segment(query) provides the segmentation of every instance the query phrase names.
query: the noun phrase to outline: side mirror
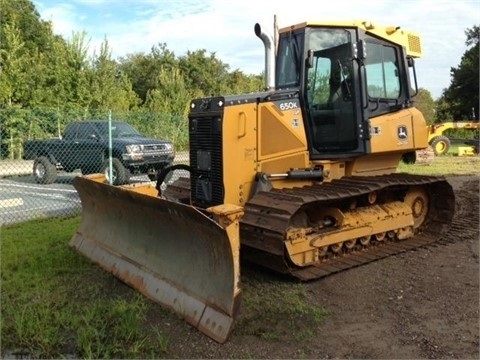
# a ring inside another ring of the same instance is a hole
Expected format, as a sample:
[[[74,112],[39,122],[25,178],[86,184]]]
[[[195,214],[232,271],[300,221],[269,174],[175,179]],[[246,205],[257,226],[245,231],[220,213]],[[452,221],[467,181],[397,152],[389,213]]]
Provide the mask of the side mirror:
[[[410,85],[410,96],[415,96],[417,95],[419,91],[415,67],[415,62],[413,57],[409,56],[407,58],[407,62],[409,69],[410,79],[409,79],[411,85],[412,84],[412,76],[413,78],[413,82],[414,88]]]

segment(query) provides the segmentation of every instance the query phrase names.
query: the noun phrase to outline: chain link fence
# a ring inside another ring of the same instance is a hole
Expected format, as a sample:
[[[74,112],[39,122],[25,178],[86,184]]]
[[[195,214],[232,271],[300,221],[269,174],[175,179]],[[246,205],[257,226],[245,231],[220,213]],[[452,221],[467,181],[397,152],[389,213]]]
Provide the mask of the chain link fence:
[[[76,111],[8,109],[0,111],[0,225],[11,224],[38,218],[79,214],[81,209],[81,203],[77,193],[72,184],[74,177],[86,174],[103,173],[110,184],[115,185],[138,183],[155,183],[159,171],[168,166],[175,164],[188,164],[188,120],[184,117],[145,111],[113,112],[108,111],[93,113],[82,111]]]

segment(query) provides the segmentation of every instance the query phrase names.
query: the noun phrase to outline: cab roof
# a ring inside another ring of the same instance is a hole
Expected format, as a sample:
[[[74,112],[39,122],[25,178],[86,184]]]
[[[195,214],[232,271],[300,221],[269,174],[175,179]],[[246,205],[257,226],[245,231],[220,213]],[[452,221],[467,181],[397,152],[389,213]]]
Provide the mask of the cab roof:
[[[281,28],[278,30],[280,34],[301,29],[308,27],[321,27],[344,28],[356,28],[367,32],[368,33],[394,43],[403,46],[407,49],[407,55],[414,57],[421,57],[422,53],[420,37],[417,33],[402,29],[400,26],[379,26],[370,21],[362,20],[352,20],[350,21],[307,21],[290,26]]]

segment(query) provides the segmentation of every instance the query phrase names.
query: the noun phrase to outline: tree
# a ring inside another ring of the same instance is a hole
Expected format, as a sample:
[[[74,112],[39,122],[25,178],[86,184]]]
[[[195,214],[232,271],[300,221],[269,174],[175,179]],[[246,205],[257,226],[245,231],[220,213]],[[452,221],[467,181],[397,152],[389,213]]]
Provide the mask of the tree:
[[[199,89],[204,96],[214,96],[231,94],[232,90],[228,87],[229,69],[229,65],[225,64],[221,60],[217,59],[215,53],[212,53],[208,56],[205,49],[202,50],[190,51],[179,59],[179,65],[181,70],[184,74],[188,88]]]
[[[185,83],[184,76],[178,68],[173,70],[161,68],[158,77],[159,85],[157,89],[153,89],[148,92],[145,106],[151,111],[155,111],[170,114],[176,114],[187,117],[189,109],[189,104],[191,99],[200,95],[192,89],[188,89]]]
[[[229,73],[227,77],[227,85],[231,94],[248,93],[262,90],[264,86],[263,75],[245,75],[242,71],[238,70]]]
[[[430,92],[426,89],[420,88],[418,93],[414,100],[414,104],[417,109],[421,111],[425,119],[429,125],[433,124],[435,121],[435,102],[432,97]]]
[[[0,87],[0,106],[4,107],[16,104],[22,107],[43,107],[57,105],[65,94],[64,89],[58,84],[65,80],[62,69],[64,56],[62,52],[65,46],[65,41],[59,36],[54,35],[51,23],[42,21],[32,2],[27,0],[0,0],[1,15],[0,30],[0,45],[2,81]]]
[[[24,42],[22,40],[19,28],[13,23],[2,26],[3,33],[2,44],[0,48],[0,108],[10,107],[21,101],[21,96],[20,91],[24,87],[20,85],[25,83],[25,72],[26,62]]]
[[[77,108],[84,109],[89,106],[92,96],[89,88],[89,84],[92,72],[89,63],[88,53],[89,45],[89,40],[87,40],[87,32],[73,33],[72,35],[71,40],[66,43],[64,55],[62,57],[65,64],[63,68],[65,82],[64,87],[65,91],[68,95],[65,100],[65,106],[71,108]]]
[[[52,36],[51,23],[46,21],[41,20],[40,16],[33,3],[29,0],[0,0],[1,19],[0,24],[0,39],[4,39],[4,25],[15,23],[20,30],[22,40],[25,44],[26,49],[31,50],[39,48],[41,52],[48,51],[50,44],[50,40]]]
[[[198,95],[197,90],[187,88],[184,77],[179,69],[169,69],[161,68],[158,77],[158,81],[159,87],[148,92],[145,106],[150,113],[150,120],[148,125],[156,136],[167,138],[176,144],[179,148],[185,148],[188,144],[188,115],[190,100]]]
[[[100,110],[128,110],[137,103],[137,97],[131,87],[131,84],[125,75],[119,70],[116,62],[111,57],[111,51],[106,39],[102,42],[99,55],[93,59],[93,71],[90,86],[92,97],[90,105],[91,109]]]
[[[172,51],[168,50],[165,43],[161,43],[152,47],[150,53],[148,54],[141,53],[129,54],[126,57],[119,60],[119,68],[131,81],[133,90],[134,90],[141,100],[142,104],[146,102],[148,92],[158,88],[159,75],[162,69],[166,70],[178,68],[178,61]]]
[[[451,83],[449,87],[445,89],[439,101],[439,105],[437,113],[437,118],[442,119],[465,120],[472,119],[475,114],[475,120],[479,120],[479,53],[480,27],[476,24],[474,27],[465,31],[467,39],[465,43],[468,48],[463,55],[459,67],[450,69]]]

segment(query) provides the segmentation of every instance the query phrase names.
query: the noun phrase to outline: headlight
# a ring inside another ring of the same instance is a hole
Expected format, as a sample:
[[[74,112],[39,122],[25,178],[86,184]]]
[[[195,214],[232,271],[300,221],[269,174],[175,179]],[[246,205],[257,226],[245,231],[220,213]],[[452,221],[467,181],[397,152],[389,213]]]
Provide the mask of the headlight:
[[[141,148],[140,145],[127,145],[126,147],[127,153],[136,153],[141,152]]]
[[[170,143],[165,143],[165,150],[172,151],[173,149],[173,145]]]

